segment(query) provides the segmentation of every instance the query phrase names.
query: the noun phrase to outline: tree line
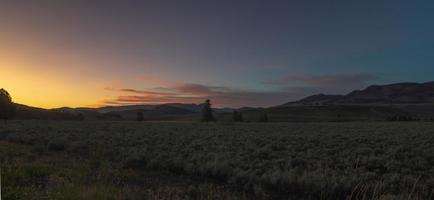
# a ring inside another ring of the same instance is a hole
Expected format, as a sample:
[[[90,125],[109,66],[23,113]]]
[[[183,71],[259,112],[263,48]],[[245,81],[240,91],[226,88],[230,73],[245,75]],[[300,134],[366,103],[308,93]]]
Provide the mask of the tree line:
[[[208,98],[203,104],[201,112],[201,121],[204,122],[213,122],[217,121],[215,117],[214,116],[211,102]],[[232,116],[232,120],[235,122],[242,122],[244,121],[243,114],[241,111],[235,110],[234,109]],[[258,122],[268,122],[268,115],[265,113],[260,113],[258,120]],[[139,111],[141,112],[137,112],[136,121],[144,121],[144,116],[143,112]]]
[[[0,119],[6,121],[13,118],[16,110],[16,106],[12,99],[10,95],[3,87],[0,91]],[[214,116],[211,102],[208,98],[204,103],[201,112],[201,122],[213,122],[217,120]],[[235,122],[244,122],[243,112],[235,110],[233,113],[232,120]],[[265,113],[260,113],[258,121],[261,122],[268,122],[268,115]],[[144,121],[144,114],[138,111],[136,121]],[[83,120],[84,116],[80,113],[79,119]]]
[[[202,122],[209,122],[216,121],[216,120],[213,115],[213,110],[212,112],[211,104],[209,99],[207,99],[204,104],[204,105],[202,109]],[[235,110],[234,110],[232,114],[232,120],[235,122],[242,122],[244,121],[243,114],[241,111]],[[262,113],[260,113],[259,117],[258,122],[268,122],[268,115],[264,112]]]
[[[4,120],[4,122],[5,122],[10,119],[12,119],[15,113],[16,107],[12,100],[11,96],[10,95],[4,88],[0,89],[0,119]]]

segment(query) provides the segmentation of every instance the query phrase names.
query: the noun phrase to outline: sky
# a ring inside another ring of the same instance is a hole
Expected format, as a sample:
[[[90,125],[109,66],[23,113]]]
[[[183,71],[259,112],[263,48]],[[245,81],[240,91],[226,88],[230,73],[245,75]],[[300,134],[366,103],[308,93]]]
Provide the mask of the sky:
[[[150,1],[130,0],[117,1],[103,0],[37,0],[0,0],[0,87],[8,90],[15,102],[43,108],[72,107],[92,107],[143,104],[174,103],[201,103],[208,97],[216,107],[273,106],[318,93],[343,94],[375,84],[383,84],[399,82],[425,82],[434,80],[434,0],[366,0],[362,1],[340,0],[295,1],[283,0],[194,0],[173,1],[163,0]]]

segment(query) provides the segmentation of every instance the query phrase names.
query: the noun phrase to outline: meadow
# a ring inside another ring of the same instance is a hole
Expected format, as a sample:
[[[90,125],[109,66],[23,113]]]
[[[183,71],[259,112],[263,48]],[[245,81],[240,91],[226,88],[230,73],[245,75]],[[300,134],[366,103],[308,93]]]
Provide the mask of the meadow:
[[[44,121],[30,121],[11,121],[0,126],[0,151],[2,199],[11,199],[325,199],[434,199],[434,122],[338,122],[316,123],[218,123],[172,122]]]

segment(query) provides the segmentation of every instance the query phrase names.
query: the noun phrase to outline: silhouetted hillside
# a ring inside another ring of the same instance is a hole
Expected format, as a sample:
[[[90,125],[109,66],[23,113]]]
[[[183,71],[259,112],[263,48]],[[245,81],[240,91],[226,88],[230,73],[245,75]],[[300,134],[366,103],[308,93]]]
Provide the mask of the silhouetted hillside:
[[[381,103],[404,104],[415,104],[434,103],[434,82],[428,82],[426,83],[400,83],[380,86],[374,85],[360,91],[354,91],[350,93],[341,99],[338,100],[337,103]]]
[[[185,108],[169,105],[171,104],[162,104],[164,105],[158,105],[153,108],[154,109],[149,110],[156,113],[167,114],[178,115],[189,114],[197,112],[198,111],[193,111]]]
[[[271,121],[384,121],[399,116],[413,119],[430,120],[434,119],[434,82],[426,83],[401,83],[379,86],[371,86],[359,91],[354,91],[346,95],[329,95],[323,94],[313,95],[294,102],[290,102],[279,106],[264,108],[244,107],[239,109],[243,114],[245,121],[257,121],[260,115],[267,113]],[[148,121],[181,120],[199,120],[203,104],[194,104],[170,103],[169,104],[149,105],[117,106],[94,108],[69,108],[47,109],[36,108],[17,104],[16,119],[41,119],[64,120],[136,120],[138,111],[143,113],[143,119]],[[232,108],[214,108],[213,111],[216,115],[217,120],[222,121],[228,121],[232,120]]]
[[[312,105],[325,104],[333,102],[340,99],[344,97],[344,95],[332,95],[320,94],[316,94],[318,95],[314,95],[306,97],[300,100],[294,102],[290,102],[282,105],[282,106],[299,105]]]
[[[16,108],[15,119],[32,119],[53,120],[80,120],[81,118],[79,114],[77,113],[68,112],[64,112],[60,110],[52,109],[45,109],[33,107],[28,106],[20,104],[16,104]]]
[[[97,111],[101,113],[105,113],[118,111],[135,110],[141,109],[142,110],[149,110],[155,107],[155,105],[131,105],[127,106],[108,106],[97,108],[87,108],[90,109]]]
[[[327,95],[323,94],[313,95],[294,102],[289,102],[282,105],[283,106],[300,105],[298,104],[307,105],[336,104],[434,104],[434,82],[428,82],[426,83],[400,83],[385,85],[376,85],[370,86],[363,90],[356,90],[346,95]]]
[[[388,120],[399,117],[415,120],[430,120],[434,119],[434,82],[429,82],[425,83],[400,83],[385,85],[378,85],[370,86],[363,90],[357,90],[345,95],[329,95],[321,94],[309,96],[300,100],[286,103],[282,105],[266,109],[272,121],[345,121],[381,121]],[[265,111],[260,110],[256,111],[252,110],[249,112],[257,115]],[[250,115],[247,112],[246,116]]]
[[[138,110],[151,110],[159,106],[168,106],[172,107],[179,108],[193,112],[200,112],[200,109],[201,111],[203,105],[201,104],[194,104],[174,103],[169,103],[165,104],[145,105],[138,105],[118,106],[108,106],[97,108],[85,108],[88,109],[95,110],[101,113],[115,112],[119,111]],[[220,113],[227,112],[231,112],[235,109],[231,108],[214,108],[214,111]]]

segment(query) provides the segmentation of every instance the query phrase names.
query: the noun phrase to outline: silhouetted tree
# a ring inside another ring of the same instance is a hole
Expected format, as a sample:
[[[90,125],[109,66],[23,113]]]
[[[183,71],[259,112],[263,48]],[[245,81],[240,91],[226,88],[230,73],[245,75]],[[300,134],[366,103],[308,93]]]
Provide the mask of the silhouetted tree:
[[[238,122],[242,122],[243,120],[242,112],[237,111],[233,111],[233,121]]]
[[[259,122],[268,122],[269,120],[268,119],[268,115],[266,113],[262,113],[259,118]]]
[[[212,111],[211,104],[209,99],[207,99],[204,104],[202,110],[202,121],[205,122],[215,121],[215,119],[212,113]]]
[[[15,110],[16,109],[15,105],[12,101],[12,99],[8,92],[2,88],[1,90],[0,88],[0,119],[2,119],[6,122],[7,120],[12,118],[14,116]]]
[[[143,112],[138,112],[137,115],[137,121],[143,121],[144,119],[144,117]]]

